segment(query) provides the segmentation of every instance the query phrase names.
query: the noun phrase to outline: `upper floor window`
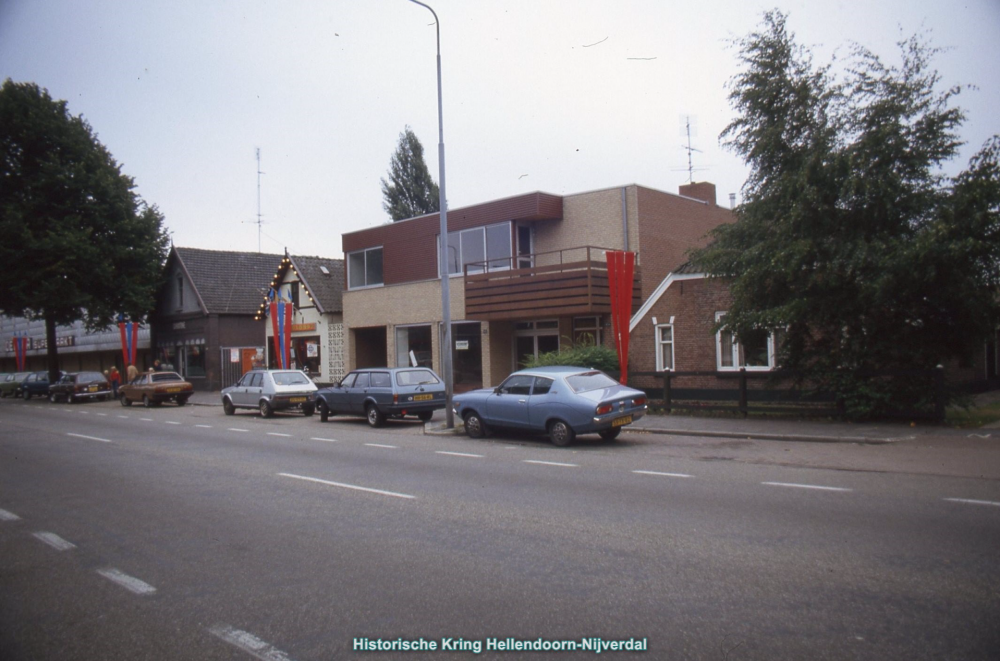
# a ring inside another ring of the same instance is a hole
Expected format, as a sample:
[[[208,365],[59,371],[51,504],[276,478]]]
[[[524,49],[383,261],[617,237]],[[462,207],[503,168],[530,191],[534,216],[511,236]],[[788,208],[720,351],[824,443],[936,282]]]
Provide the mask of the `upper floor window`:
[[[448,233],[447,259],[449,275],[461,275],[465,266],[469,265],[468,273],[480,273],[485,271],[488,263],[489,270],[510,269],[512,253],[510,223],[505,222],[498,224]],[[438,244],[440,250],[440,235],[438,235]]]
[[[348,254],[348,289],[354,289],[368,287],[379,286],[383,285],[383,247],[376,247]]]
[[[179,274],[176,280],[177,286],[177,291],[178,309],[183,308],[184,304],[184,284],[182,275],[181,277]]]
[[[716,334],[717,370],[735,370],[743,367],[749,370],[772,370],[775,366],[775,334],[764,329],[755,330],[745,336],[739,342],[731,331],[723,328]],[[725,312],[716,312],[716,322],[725,316]]]

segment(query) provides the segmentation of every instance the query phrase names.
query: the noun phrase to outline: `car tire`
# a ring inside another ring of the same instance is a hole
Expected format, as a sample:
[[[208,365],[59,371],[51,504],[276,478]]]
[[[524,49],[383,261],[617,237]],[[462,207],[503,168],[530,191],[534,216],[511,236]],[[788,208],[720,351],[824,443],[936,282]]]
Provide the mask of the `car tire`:
[[[327,406],[323,400],[319,400],[316,405],[320,415],[321,422],[327,422],[330,414],[329,410]]]
[[[66,399],[67,403],[71,404],[75,404],[78,401],[75,396],[71,394],[66,394]]]
[[[223,408],[225,415],[233,416],[235,412],[235,407],[230,400],[227,398],[223,400]]]
[[[49,397],[49,401],[52,403],[57,403],[58,399],[55,393],[50,393]]]
[[[273,417],[274,413],[273,409],[267,400],[260,400],[259,406],[260,414],[262,418],[269,418]]]
[[[618,437],[622,430],[622,427],[615,427],[615,428],[604,430],[599,432],[599,436],[605,441],[609,442],[613,441]]]
[[[371,427],[376,428],[382,427],[385,423],[385,417],[375,404],[369,404],[366,408],[366,417],[368,422]]]
[[[25,390],[22,394],[24,400],[26,401],[30,400],[31,396],[31,394],[29,391]]]
[[[575,438],[575,433],[571,426],[561,420],[555,420],[549,424],[548,431],[551,440],[554,445],[561,447],[568,446],[572,444]]]
[[[147,395],[143,395],[142,401],[145,408],[152,408],[153,404],[153,403],[149,398]]]
[[[488,428],[480,416],[475,412],[469,412],[464,419],[464,425],[467,435],[471,438],[484,438],[488,433]]]
[[[124,393],[120,396],[119,400],[122,406],[124,407],[128,407],[132,405],[132,403]]]
[[[433,412],[421,412],[417,414],[418,419],[425,423],[430,421],[433,416]]]
[[[313,416],[315,411],[315,405],[303,405],[302,410],[304,416],[309,417]]]
[[[179,397],[181,398],[177,398],[176,402],[179,407],[184,407],[187,403],[187,397]]]

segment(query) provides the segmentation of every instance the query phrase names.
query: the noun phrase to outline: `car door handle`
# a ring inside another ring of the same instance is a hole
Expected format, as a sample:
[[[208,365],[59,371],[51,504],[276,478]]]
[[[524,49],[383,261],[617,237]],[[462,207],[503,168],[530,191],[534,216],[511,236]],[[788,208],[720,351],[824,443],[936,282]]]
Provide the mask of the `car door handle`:
[[[519,398],[518,403],[526,403],[527,400],[525,399],[520,399]]]

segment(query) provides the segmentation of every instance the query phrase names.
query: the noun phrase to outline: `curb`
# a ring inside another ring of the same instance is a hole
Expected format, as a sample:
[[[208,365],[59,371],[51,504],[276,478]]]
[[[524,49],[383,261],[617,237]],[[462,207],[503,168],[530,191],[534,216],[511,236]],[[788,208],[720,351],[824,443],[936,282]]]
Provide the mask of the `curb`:
[[[728,438],[744,440],[766,440],[784,442],[844,443],[874,445],[883,445],[895,443],[903,439],[863,437],[784,434],[779,434],[756,432],[733,432],[702,430],[691,430],[663,429],[643,427],[633,427],[632,431],[652,434],[720,438]]]

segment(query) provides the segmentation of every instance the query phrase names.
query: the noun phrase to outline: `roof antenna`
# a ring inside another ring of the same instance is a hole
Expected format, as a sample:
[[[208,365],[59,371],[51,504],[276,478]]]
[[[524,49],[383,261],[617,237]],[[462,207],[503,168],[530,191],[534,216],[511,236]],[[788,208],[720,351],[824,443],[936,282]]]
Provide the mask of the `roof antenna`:
[[[687,145],[681,145],[681,148],[687,152],[687,168],[675,168],[674,171],[688,171],[688,183],[693,183],[693,172],[708,169],[706,168],[697,168],[693,167],[692,154],[694,152],[702,153],[702,150],[693,147],[691,143],[692,135],[697,136],[697,118],[689,115],[680,115],[680,121],[681,125],[680,132],[682,136],[686,135],[687,141]]]
[[[260,195],[261,187],[261,180],[260,178],[263,173],[260,168],[260,147],[256,148],[257,172],[257,218],[256,223],[258,226],[258,253],[261,253],[261,228],[262,224],[261,205],[261,199]]]

